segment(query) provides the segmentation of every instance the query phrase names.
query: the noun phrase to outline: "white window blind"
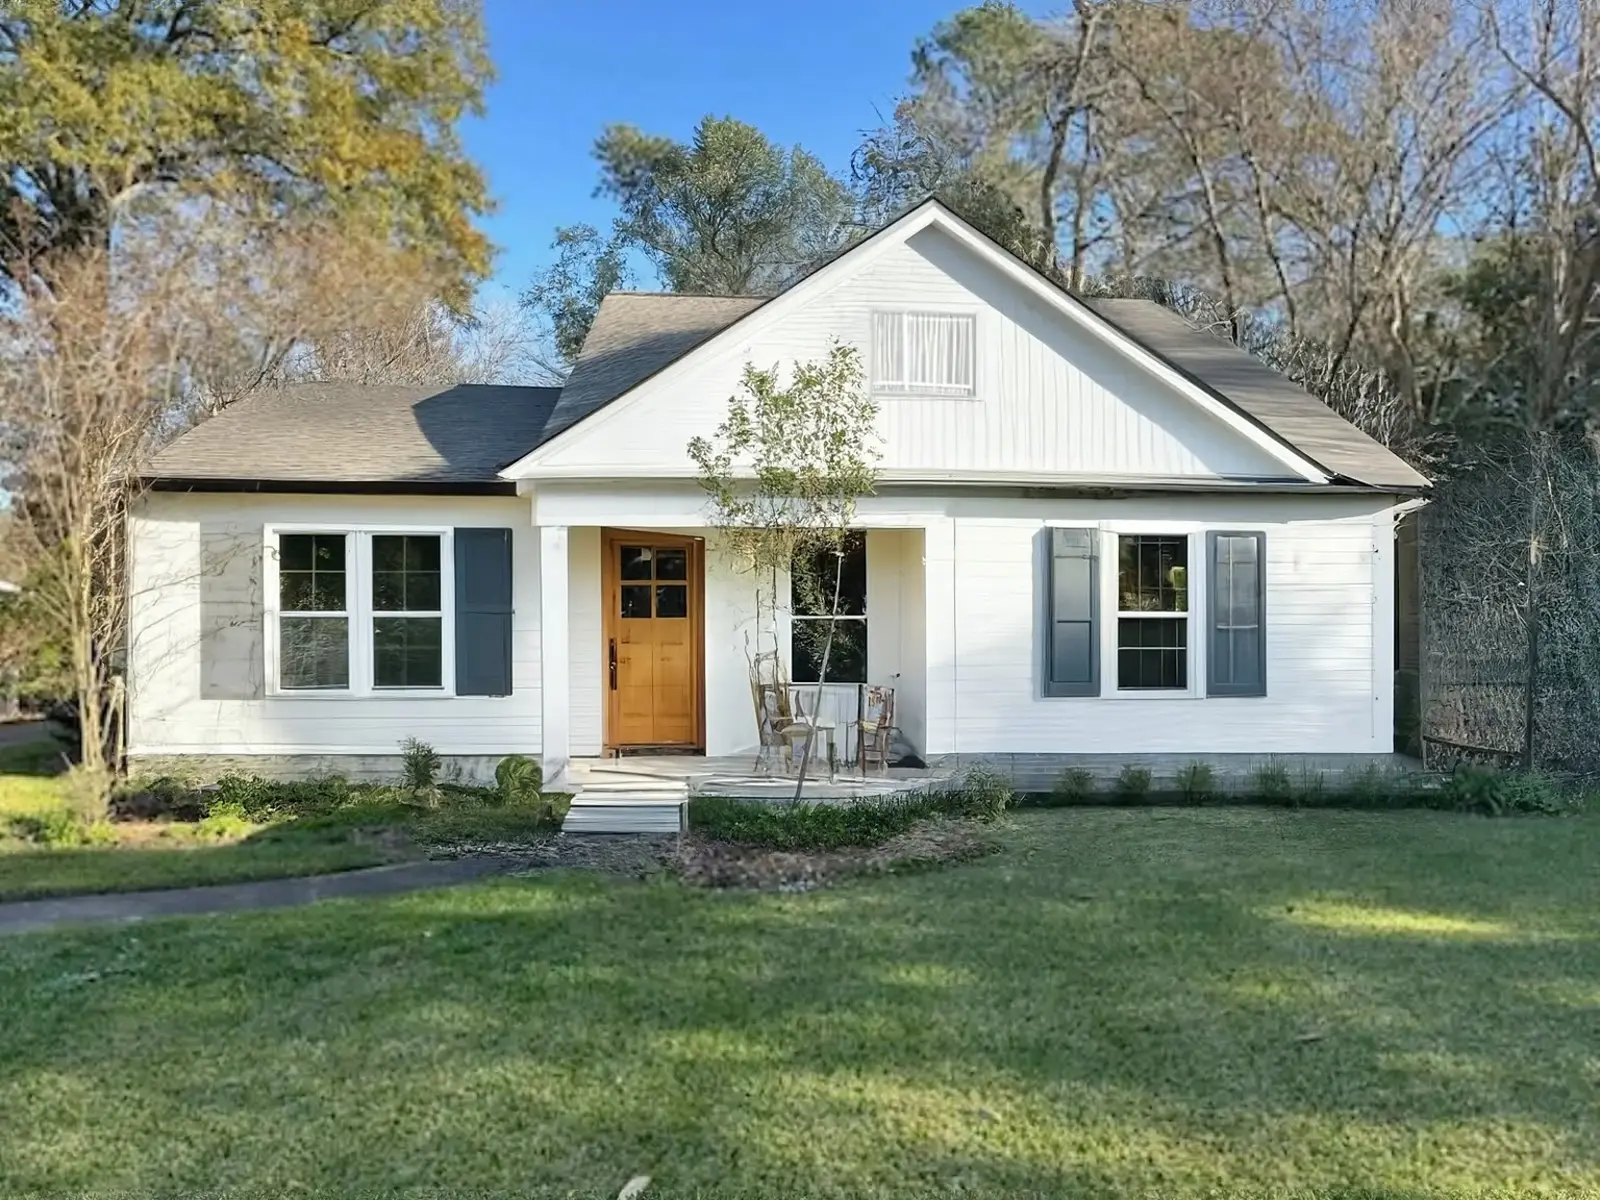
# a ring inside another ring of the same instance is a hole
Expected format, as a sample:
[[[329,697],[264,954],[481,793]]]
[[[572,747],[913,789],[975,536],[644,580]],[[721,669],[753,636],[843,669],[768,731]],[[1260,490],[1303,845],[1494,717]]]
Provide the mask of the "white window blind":
[[[872,389],[876,393],[966,397],[975,395],[975,317],[971,314],[903,312],[878,312],[873,315]]]

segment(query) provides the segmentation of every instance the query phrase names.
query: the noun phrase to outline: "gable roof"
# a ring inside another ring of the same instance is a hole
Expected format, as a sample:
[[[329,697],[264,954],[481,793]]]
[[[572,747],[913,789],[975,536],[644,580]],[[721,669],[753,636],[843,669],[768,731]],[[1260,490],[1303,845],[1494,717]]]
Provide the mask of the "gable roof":
[[[903,238],[937,221],[978,249],[1028,277],[1032,285],[1111,336],[1122,348],[1167,373],[1170,380],[1293,463],[1303,463],[1309,479],[1328,476],[1335,482],[1386,490],[1414,490],[1429,487],[1426,478],[1311,394],[1244,351],[1209,334],[1152,301],[1087,301],[1051,280],[932,198],[835,258],[778,297],[706,297],[652,293],[613,293],[602,305],[567,389],[542,442],[508,465],[504,477],[516,477],[522,464],[542,445],[704,347],[725,332],[752,319],[773,300],[786,299],[900,230]]]
[[[400,386],[331,382],[263,389],[194,428],[154,456],[145,473],[160,480],[244,480],[283,483],[396,483],[428,485],[506,484],[497,473],[510,447],[538,445],[561,389],[498,385]]]
[[[1427,488],[1427,479],[1392,452],[1293,381],[1248,352],[1201,329],[1176,312],[1150,300],[1086,298],[1082,301],[1124,335],[1139,343],[1335,475],[1376,488]]]
[[[612,292],[603,299],[541,441],[550,439],[615,399],[661,369],[680,358],[765,303],[772,297],[683,295],[667,293]]]

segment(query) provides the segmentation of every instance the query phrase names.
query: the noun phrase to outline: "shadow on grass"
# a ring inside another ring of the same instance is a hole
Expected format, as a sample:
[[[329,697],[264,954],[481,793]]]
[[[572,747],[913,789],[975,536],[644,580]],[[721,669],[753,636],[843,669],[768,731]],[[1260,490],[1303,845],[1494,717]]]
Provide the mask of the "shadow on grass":
[[[301,1184],[334,1192],[373,1187],[570,1189],[610,1195],[634,1172],[655,1175],[660,1191],[905,1193],[958,1186],[1085,1195],[1291,1188],[1392,1197],[1538,1185],[1579,1189],[1600,1185],[1600,1134],[1592,1121],[1600,936],[1596,822],[1478,822],[1432,814],[1104,813],[1018,817],[1003,855],[955,870],[798,897],[722,895],[556,874],[400,899],[97,934],[54,935],[0,947],[0,990],[23,998],[16,1031],[4,1033],[0,1106],[24,1116],[0,1132],[0,1181],[23,1190]],[[80,1136],[100,1148],[88,1162],[71,1152]]]

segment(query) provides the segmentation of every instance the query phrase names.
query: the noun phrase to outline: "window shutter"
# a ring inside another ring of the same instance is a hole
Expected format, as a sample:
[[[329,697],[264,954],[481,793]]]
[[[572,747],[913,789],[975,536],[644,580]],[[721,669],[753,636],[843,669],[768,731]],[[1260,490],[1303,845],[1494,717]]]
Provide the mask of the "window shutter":
[[[1049,590],[1045,695],[1050,696],[1094,696],[1099,694],[1098,583],[1097,531],[1092,529],[1057,529],[1049,530]]]
[[[454,531],[455,583],[456,695],[505,696],[512,692],[512,530],[495,528],[459,528]]]
[[[1265,696],[1265,559],[1264,534],[1258,533],[1211,532],[1208,536],[1210,579],[1208,591],[1208,696]]]

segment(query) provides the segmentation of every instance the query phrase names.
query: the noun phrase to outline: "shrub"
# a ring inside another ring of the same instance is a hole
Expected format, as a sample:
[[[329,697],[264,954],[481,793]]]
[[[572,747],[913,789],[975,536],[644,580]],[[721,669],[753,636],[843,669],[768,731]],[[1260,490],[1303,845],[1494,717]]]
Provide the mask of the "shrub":
[[[562,825],[571,805],[572,795],[565,793],[551,793],[539,795],[539,822],[558,828]]]
[[[1151,783],[1151,771],[1147,768],[1130,764],[1124,766],[1113,786],[1112,793],[1117,802],[1124,804],[1143,804],[1147,800]]]
[[[1580,803],[1551,777],[1535,771],[1502,771],[1492,766],[1459,764],[1437,794],[1439,805],[1455,811],[1494,816],[1521,814],[1556,815],[1574,811]]]
[[[107,770],[79,764],[71,767],[61,777],[61,788],[68,808],[74,819],[85,825],[108,821],[111,810],[111,800],[115,782],[114,776]]]
[[[1292,785],[1292,803],[1298,807],[1318,807],[1324,805],[1326,798],[1326,786],[1323,772],[1303,763]]]
[[[1197,761],[1187,764],[1177,771],[1175,782],[1183,803],[1191,805],[1203,805],[1213,800],[1219,794],[1214,769],[1207,763]]]
[[[1048,796],[1049,802],[1052,806],[1072,806],[1092,803],[1095,792],[1095,780],[1092,772],[1082,767],[1070,767],[1061,772]]]
[[[1370,762],[1344,775],[1341,786],[1336,793],[1340,802],[1348,807],[1359,808],[1378,808],[1391,806],[1390,782],[1382,768],[1375,763]]]
[[[1294,801],[1294,791],[1289,769],[1281,762],[1274,759],[1255,765],[1249,776],[1250,792],[1254,801],[1261,804],[1283,806],[1288,805]]]
[[[907,830],[935,811],[939,804],[928,793],[908,796],[880,797],[836,804],[818,803],[771,803],[722,797],[698,797],[689,804],[689,825],[694,830],[716,840],[780,850],[828,850],[846,847],[877,845]]]
[[[495,769],[496,790],[503,804],[525,803],[537,797],[543,788],[542,770],[538,762],[524,755],[509,755],[502,759]]]
[[[198,838],[209,840],[231,840],[243,837],[254,831],[257,827],[241,813],[228,811],[210,813],[196,824],[195,833]]]
[[[1014,791],[1008,777],[980,765],[967,771],[958,788],[936,794],[933,804],[941,811],[960,816],[982,820],[995,820],[1014,802]]]
[[[117,839],[115,828],[108,819],[86,820],[65,808],[15,818],[14,825],[21,834],[38,844],[53,849],[65,849],[114,844]]]
[[[408,737],[401,743],[402,757],[402,786],[415,797],[431,804],[436,804],[438,799],[438,777],[443,762],[432,746],[413,737]]]
[[[162,776],[154,779],[130,780],[114,790],[110,803],[112,816],[126,820],[149,820],[164,818],[187,821],[196,820],[204,815],[205,797],[188,782],[171,776]]]

